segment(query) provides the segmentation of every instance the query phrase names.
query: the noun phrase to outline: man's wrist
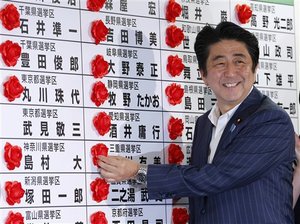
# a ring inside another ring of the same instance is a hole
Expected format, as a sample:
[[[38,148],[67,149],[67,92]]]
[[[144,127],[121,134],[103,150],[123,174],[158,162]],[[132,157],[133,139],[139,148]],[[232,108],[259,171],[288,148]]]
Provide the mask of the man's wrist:
[[[139,184],[146,185],[147,183],[147,178],[148,166],[143,164],[140,164],[139,168],[136,174],[133,179],[135,180],[137,184]]]

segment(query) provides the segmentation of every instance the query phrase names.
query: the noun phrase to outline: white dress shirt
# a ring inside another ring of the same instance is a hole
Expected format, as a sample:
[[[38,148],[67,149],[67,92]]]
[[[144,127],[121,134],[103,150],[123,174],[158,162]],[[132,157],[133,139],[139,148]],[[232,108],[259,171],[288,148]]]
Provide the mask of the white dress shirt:
[[[212,163],[217,148],[221,137],[226,126],[229,121],[233,115],[240,105],[242,103],[240,103],[230,110],[226,112],[227,113],[221,115],[221,113],[217,104],[214,105],[211,111],[208,116],[209,119],[213,125],[212,136],[210,144],[210,152],[208,158],[208,163]],[[249,95],[253,88],[252,86],[247,96]]]
[[[236,111],[240,104],[236,106],[230,110],[226,112],[227,113],[221,115],[221,113],[217,104],[215,104],[212,109],[208,116],[208,117],[213,125],[211,142],[210,143],[210,152],[208,158],[208,163],[212,163],[212,161],[216,152],[217,147],[226,125],[233,115],[235,111]]]

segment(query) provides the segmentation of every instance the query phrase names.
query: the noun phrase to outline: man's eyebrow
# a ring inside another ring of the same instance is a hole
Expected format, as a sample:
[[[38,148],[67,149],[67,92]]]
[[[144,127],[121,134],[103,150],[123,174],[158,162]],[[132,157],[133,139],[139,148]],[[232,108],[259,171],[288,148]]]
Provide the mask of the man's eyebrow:
[[[219,59],[225,58],[225,56],[223,55],[217,55],[213,57],[212,60],[213,61],[215,61]],[[246,55],[242,53],[236,53],[232,55],[235,57],[239,57],[246,58]]]
[[[232,56],[239,57],[246,58],[246,55],[242,53],[237,53]]]
[[[213,61],[215,61],[219,59],[225,58],[225,56],[221,55],[217,55],[213,57],[212,60]]]

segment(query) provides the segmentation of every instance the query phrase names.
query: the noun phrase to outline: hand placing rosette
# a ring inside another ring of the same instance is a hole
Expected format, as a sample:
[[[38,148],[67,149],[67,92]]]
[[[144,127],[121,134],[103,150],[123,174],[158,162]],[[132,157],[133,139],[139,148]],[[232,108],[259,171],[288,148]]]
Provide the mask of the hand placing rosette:
[[[91,152],[93,163],[93,164],[99,168],[101,167],[98,164],[98,156],[102,155],[103,156],[107,156],[108,154],[108,149],[106,145],[102,143],[99,143],[95,145],[91,148]]]

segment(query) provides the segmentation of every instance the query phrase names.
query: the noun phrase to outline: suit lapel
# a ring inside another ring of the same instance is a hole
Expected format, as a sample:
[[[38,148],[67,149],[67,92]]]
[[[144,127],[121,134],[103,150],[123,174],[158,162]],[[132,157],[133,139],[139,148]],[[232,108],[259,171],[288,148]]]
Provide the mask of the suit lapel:
[[[246,99],[243,101],[237,110],[227,124],[225,128],[217,148],[216,154],[215,157],[221,151],[226,149],[226,147],[238,133],[240,131],[238,131],[241,125],[245,119],[246,119],[260,107],[261,103],[265,98],[259,91],[256,87],[253,87],[253,89]]]
[[[203,118],[203,122],[197,127],[197,133],[194,140],[192,153],[191,160],[192,158],[191,163],[192,165],[196,165],[201,167],[207,164],[207,160],[209,151],[209,146],[211,139],[212,133],[212,129],[213,125],[212,124],[208,118],[204,119]],[[205,116],[209,115],[208,114],[207,112],[204,116]]]

